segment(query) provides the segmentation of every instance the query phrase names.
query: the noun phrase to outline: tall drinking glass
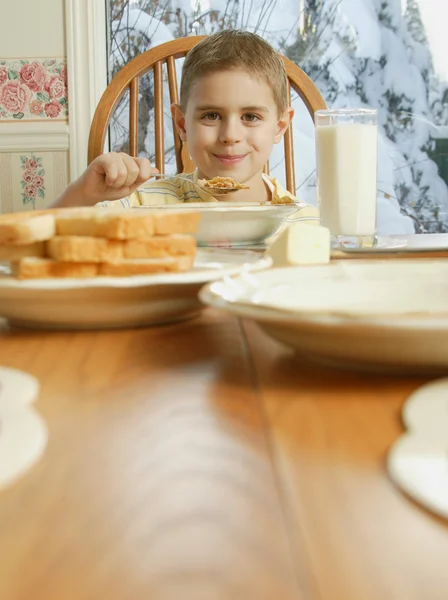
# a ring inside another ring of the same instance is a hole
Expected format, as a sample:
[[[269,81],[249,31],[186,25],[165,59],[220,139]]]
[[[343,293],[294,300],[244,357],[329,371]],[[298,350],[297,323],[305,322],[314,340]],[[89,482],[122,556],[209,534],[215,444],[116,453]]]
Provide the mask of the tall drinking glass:
[[[333,110],[318,110],[315,114],[317,166],[317,185],[321,224],[330,230],[333,246],[358,248],[371,247],[376,243],[377,213],[377,183],[378,137],[377,111],[372,109],[337,109]]]

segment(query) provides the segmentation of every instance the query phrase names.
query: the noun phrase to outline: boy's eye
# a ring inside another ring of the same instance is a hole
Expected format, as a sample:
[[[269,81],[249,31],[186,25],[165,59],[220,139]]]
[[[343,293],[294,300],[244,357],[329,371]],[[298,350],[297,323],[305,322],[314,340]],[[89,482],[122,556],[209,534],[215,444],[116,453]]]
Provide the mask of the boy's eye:
[[[261,121],[261,117],[260,116],[253,113],[245,113],[242,118],[243,118],[243,121],[247,121],[249,123],[256,123],[259,121]]]
[[[260,117],[257,115],[253,113],[247,113],[243,115],[243,119],[249,122],[255,122],[260,120]]]
[[[212,113],[207,113],[202,116],[203,119],[214,121],[219,119],[219,114],[215,112],[210,112]]]

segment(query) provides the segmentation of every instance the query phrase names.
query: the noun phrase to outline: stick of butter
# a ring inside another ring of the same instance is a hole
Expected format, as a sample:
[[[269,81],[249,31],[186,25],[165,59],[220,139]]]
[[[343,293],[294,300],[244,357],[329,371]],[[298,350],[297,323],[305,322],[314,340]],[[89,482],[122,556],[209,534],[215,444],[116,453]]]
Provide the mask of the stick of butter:
[[[330,233],[327,228],[303,222],[298,222],[290,225],[273,241],[267,250],[267,254],[272,258],[274,267],[282,267],[284,266],[329,263],[330,259]]]

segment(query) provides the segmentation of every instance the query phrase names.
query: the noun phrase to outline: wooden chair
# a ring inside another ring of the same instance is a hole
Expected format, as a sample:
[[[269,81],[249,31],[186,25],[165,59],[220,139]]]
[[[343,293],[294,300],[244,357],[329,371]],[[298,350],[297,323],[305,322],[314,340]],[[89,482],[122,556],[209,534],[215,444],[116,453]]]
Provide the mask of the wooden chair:
[[[152,69],[154,73],[155,127],[155,166],[164,174],[164,145],[163,64],[166,63],[168,78],[170,102],[177,103],[179,99],[175,60],[184,57],[204,36],[192,36],[174,40],[155,47],[133,59],[117,73],[104,92],[96,109],[90,130],[88,150],[88,159],[89,163],[103,152],[106,135],[111,118],[125,92],[129,89],[130,93],[129,122],[129,152],[133,157],[138,155],[138,116],[139,78]],[[326,108],[326,104],[317,88],[311,80],[300,68],[287,58],[283,57],[290,85],[301,98],[314,121],[314,111]],[[291,193],[295,193],[294,154],[292,129],[290,127],[284,136],[286,187]],[[173,129],[177,169],[178,173],[193,171],[195,167],[188,154],[187,144],[182,143],[173,123]],[[269,165],[265,165],[265,172],[269,173]]]

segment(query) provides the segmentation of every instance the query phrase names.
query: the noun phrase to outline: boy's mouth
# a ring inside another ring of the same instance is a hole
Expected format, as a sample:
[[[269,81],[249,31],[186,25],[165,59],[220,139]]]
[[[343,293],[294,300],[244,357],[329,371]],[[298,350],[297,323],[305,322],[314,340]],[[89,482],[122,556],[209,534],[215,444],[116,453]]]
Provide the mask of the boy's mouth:
[[[222,163],[228,165],[234,165],[242,161],[246,156],[245,154],[243,155],[222,155],[214,154],[215,158],[219,160]]]

